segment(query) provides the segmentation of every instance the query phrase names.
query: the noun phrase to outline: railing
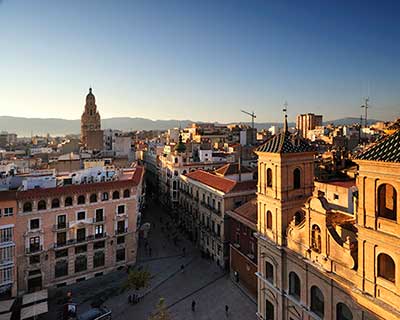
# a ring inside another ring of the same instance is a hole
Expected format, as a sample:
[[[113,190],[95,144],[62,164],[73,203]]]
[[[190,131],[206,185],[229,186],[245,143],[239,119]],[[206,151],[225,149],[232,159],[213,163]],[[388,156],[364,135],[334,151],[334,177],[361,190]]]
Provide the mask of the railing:
[[[94,217],[93,219],[93,223],[96,223],[105,222],[105,216],[101,216],[103,217]]]
[[[0,265],[4,265],[13,263],[13,258],[15,257],[7,257],[9,258],[1,259],[0,260]]]
[[[123,228],[125,229],[117,229],[115,230],[115,234],[123,234],[128,232],[128,228]]]
[[[30,254],[42,251],[43,250],[43,246],[41,245],[37,245],[39,246],[31,246],[28,248],[26,248],[26,254]]]
[[[53,231],[61,230],[69,228],[69,222],[64,222],[66,223],[60,223],[53,225]]]

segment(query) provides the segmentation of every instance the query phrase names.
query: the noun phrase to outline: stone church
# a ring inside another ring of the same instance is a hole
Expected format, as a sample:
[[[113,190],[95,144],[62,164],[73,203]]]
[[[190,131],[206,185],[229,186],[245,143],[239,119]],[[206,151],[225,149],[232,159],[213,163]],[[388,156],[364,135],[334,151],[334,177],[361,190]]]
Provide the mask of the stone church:
[[[257,198],[258,214],[258,273],[258,319],[266,320],[333,319],[345,320],[378,319],[400,319],[400,215],[396,215],[399,204],[397,193],[400,188],[400,131],[386,137],[359,155],[355,161],[358,166],[356,185],[359,192],[354,215],[332,208],[323,194],[314,188],[314,153],[302,138],[288,132],[286,117],[284,130],[257,148],[259,177]]]

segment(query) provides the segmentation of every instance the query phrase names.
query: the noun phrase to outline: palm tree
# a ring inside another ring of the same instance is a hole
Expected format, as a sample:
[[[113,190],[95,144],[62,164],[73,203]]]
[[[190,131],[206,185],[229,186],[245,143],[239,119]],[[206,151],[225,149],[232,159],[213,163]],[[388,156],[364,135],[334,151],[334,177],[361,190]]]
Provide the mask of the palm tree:
[[[172,317],[169,312],[166,306],[165,305],[165,299],[161,297],[156,307],[156,309],[155,313],[150,316],[149,319],[150,320],[172,320]]]

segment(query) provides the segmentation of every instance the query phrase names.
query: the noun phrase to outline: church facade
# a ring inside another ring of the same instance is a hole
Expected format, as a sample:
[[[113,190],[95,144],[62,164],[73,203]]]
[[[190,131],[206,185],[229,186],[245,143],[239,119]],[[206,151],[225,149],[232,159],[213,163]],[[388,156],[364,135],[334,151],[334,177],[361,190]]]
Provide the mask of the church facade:
[[[85,106],[84,111],[81,117],[81,142],[82,146],[89,149],[93,149],[100,150],[103,144],[103,133],[101,129],[101,120],[99,112],[97,111],[96,100],[91,88],[89,88],[89,92],[86,97],[86,102]]]
[[[300,137],[290,134],[285,121],[284,131],[274,136],[257,149],[259,174],[257,199],[258,213],[258,270],[256,274],[258,279],[258,318],[263,320],[336,319],[346,320],[359,319],[400,319],[400,287],[400,218],[396,211],[400,202],[396,192],[400,189],[400,155],[397,148],[400,144],[400,131],[386,138],[360,155],[356,161],[359,168],[356,183],[359,193],[355,214],[351,214],[331,208],[323,193],[314,190],[314,154]]]

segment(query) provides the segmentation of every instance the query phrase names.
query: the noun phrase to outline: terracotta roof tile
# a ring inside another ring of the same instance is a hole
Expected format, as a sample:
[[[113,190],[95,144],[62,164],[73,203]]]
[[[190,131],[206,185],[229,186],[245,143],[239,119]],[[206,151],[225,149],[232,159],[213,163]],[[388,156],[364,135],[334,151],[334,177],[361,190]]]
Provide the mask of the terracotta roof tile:
[[[229,163],[215,170],[215,173],[223,176],[230,175],[238,174],[239,164],[237,163]],[[247,173],[251,172],[249,169],[243,166],[241,166],[241,173]]]
[[[232,211],[242,217],[254,224],[257,224],[257,199],[255,198],[245,203],[239,207],[233,210]]]

